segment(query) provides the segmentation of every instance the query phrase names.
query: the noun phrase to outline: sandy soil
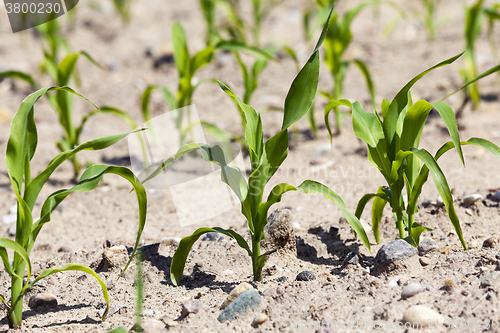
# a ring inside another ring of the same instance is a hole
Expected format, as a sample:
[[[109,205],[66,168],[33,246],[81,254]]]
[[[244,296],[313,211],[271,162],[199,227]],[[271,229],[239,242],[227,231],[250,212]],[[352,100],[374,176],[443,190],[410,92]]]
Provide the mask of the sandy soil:
[[[457,154],[449,153],[441,158],[441,166],[457,199],[456,207],[470,251],[463,250],[444,209],[431,205],[421,208],[415,220],[435,230],[424,235],[434,239],[439,249],[451,245],[449,253],[434,252],[429,257],[430,265],[398,277],[376,277],[363,272],[371,267],[379,246],[371,234],[372,253],[354,238],[348,223],[342,223],[340,211],[324,196],[289,193],[273,209],[287,206],[296,224],[297,257],[275,254],[269,257],[263,283],[252,283],[251,259],[232,240],[198,241],[189,257],[182,286],[172,287],[168,269],[176,247],[163,243],[146,252],[144,266],[146,317],[178,322],[171,330],[177,332],[264,332],[317,331],[303,325],[319,325],[320,321],[342,322],[359,320],[393,322],[401,320],[404,312],[410,305],[420,304],[436,310],[448,319],[499,320],[499,292],[480,288],[480,280],[496,267],[498,248],[480,248],[485,239],[499,236],[499,204],[486,197],[500,185],[497,159],[481,148],[464,147],[466,167],[460,163]],[[75,27],[65,32],[74,51],[86,50],[111,70],[103,71],[82,60],[79,66],[82,84],[77,90],[98,105],[112,105],[125,109],[140,123],[140,94],[147,84],[159,84],[175,89],[178,80],[173,63],[154,68],[154,59],[171,52],[170,29],[172,21],[182,21],[188,35],[191,52],[203,48],[204,24],[196,1],[165,1],[133,2],[131,23],[125,27],[106,4],[99,10],[90,9],[84,1],[79,5]],[[35,274],[48,267],[75,262],[90,265],[100,258],[105,246],[123,245],[132,246],[137,232],[137,204],[128,184],[117,177],[109,177],[92,193],[73,193],[52,216],[52,221],[44,227],[32,252]],[[389,37],[383,37],[384,26],[396,15],[393,10],[382,7],[378,19],[369,8],[356,19],[353,29],[354,39],[347,56],[361,58],[368,63],[376,86],[378,99],[392,98],[405,83],[421,71],[464,50],[462,27],[463,18],[462,5],[454,1],[443,0],[437,16],[449,19],[432,42],[428,42],[424,28],[414,19],[409,18],[399,23]],[[97,315],[104,302],[97,282],[79,273],[60,273],[49,278],[47,285],[34,287],[25,298],[23,332],[103,332],[120,325],[131,328],[135,319],[135,274],[133,266],[118,281],[119,268],[99,273],[109,286],[111,306],[123,308],[102,323]],[[367,159],[363,144],[352,133],[350,119],[346,117],[343,133],[335,138],[330,150],[327,130],[322,126],[316,139],[310,138],[306,119],[298,124],[299,133],[292,136],[292,148],[281,170],[270,183],[286,182],[297,185],[305,179],[314,179],[324,183],[341,195],[349,209],[353,211],[363,193],[374,192],[384,181]],[[203,225],[228,227],[247,236],[244,219],[237,208],[199,224],[182,227],[178,223],[174,205],[167,190],[148,192],[148,216],[142,239],[142,245],[160,243],[164,237],[183,237]],[[302,37],[301,12],[307,5],[306,1],[293,0],[278,5],[264,22],[263,42],[275,45],[290,44],[304,60],[311,48]],[[478,136],[500,144],[498,82],[494,76],[481,81],[482,93],[491,97],[484,100],[480,111],[472,111],[468,105],[460,122],[462,139]],[[33,72],[45,86],[51,82],[37,72],[42,56],[38,42],[31,32],[3,35],[0,47],[0,70],[14,69]],[[232,132],[240,131],[240,117],[229,99],[215,84],[205,84],[195,93],[194,100],[201,118]],[[284,57],[282,64],[270,64],[264,73],[252,104],[258,109],[283,101],[295,73],[293,62]],[[39,133],[39,142],[33,173],[39,172],[58,151],[54,143],[63,133],[47,100],[43,99],[37,104],[35,115]],[[217,321],[221,304],[233,287],[244,281],[251,282],[261,294],[263,301],[258,309],[233,322],[222,324]],[[421,98],[436,102],[461,85],[458,70],[464,63],[458,62],[429,74],[413,88],[414,100]],[[0,151],[5,151],[10,130],[10,119],[31,89],[22,83],[5,80],[0,83]],[[242,93],[242,79],[234,58],[219,54],[214,62],[199,72],[198,78],[220,78]],[[450,138],[440,117],[431,116],[424,131],[421,146],[433,153]],[[129,130],[126,126],[112,117],[103,116],[89,121],[82,141]],[[80,160],[88,162],[123,162],[128,153],[127,142],[123,141],[104,151],[81,153]],[[369,111],[365,82],[353,68],[347,75],[344,97],[361,101]],[[6,215],[15,202],[4,163],[5,157],[0,155],[0,215]],[[40,199],[59,189],[71,187],[72,166],[63,164],[42,191]],[[28,306],[29,295],[44,291],[55,295],[59,304],[54,310],[32,311]],[[478,43],[479,72],[495,64],[484,33]],[[198,299],[203,303],[200,312],[180,320],[181,304],[184,299]],[[397,237],[390,210],[386,207],[381,245]],[[263,114],[264,131],[271,134],[279,128],[282,115],[276,111]],[[425,291],[403,301],[400,296],[404,283],[419,282]],[[421,202],[436,201],[437,193],[431,179],[422,191]],[[461,206],[461,197],[478,192],[486,198],[470,207]],[[297,273],[305,270],[313,271],[318,279],[308,282],[294,282]],[[158,95],[153,95],[153,114],[158,115],[168,110]],[[360,252],[360,264],[344,266],[343,262],[349,252]],[[332,81],[323,65],[319,89],[331,89]],[[75,101],[75,120],[91,109],[84,101]],[[257,313],[265,313],[270,319],[256,329],[250,325]],[[1,271],[0,294],[9,294],[8,274]],[[316,119],[322,119],[322,110],[327,101],[319,96],[316,102]],[[456,109],[461,105],[462,95],[458,94],[447,100]],[[400,1],[407,12],[418,9],[418,5]],[[7,238],[10,225],[0,224],[0,235]],[[339,1],[337,9],[343,13],[352,2]],[[456,285],[451,292],[442,288],[448,278]],[[0,323],[0,331],[9,332],[5,317]],[[370,214],[362,215],[368,229]],[[275,281],[282,276],[289,278],[283,283]],[[390,283],[391,278],[399,281],[395,287]],[[293,329],[298,322],[304,329]],[[456,328],[456,332],[471,330]]]

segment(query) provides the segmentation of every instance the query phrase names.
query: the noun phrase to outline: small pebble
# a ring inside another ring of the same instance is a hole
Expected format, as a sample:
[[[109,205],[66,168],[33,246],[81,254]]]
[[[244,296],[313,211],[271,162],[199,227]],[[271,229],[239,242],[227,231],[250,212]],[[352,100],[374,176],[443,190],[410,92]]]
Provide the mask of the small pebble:
[[[498,201],[496,202],[500,201],[500,191],[496,192],[492,197],[493,202],[494,201]]]
[[[449,291],[447,292],[452,293],[457,287],[453,281],[449,279],[446,279],[444,285],[444,290]]]
[[[107,317],[109,317],[116,313],[118,313],[121,308],[125,308],[123,307],[117,307],[111,306],[107,315]],[[103,308],[99,310],[98,311],[99,318],[103,316],[106,309],[107,308]]]
[[[266,314],[260,313],[254,319],[251,326],[256,327],[262,324],[268,320],[268,316]]]
[[[296,277],[296,281],[311,281],[316,279],[316,277],[314,273],[310,271],[301,271]]]
[[[203,238],[202,237],[202,241],[216,241],[218,239],[219,235],[217,232],[210,232],[206,234],[205,234]]]
[[[141,323],[141,329],[143,329],[139,332],[146,333],[155,333],[164,331],[165,327],[164,323],[158,320],[151,318],[144,318]],[[140,331],[138,330],[133,330],[138,332]]]
[[[419,257],[419,261],[422,266],[424,266],[424,267],[429,265],[430,263],[429,259],[425,257],[421,257],[420,259]]]
[[[485,288],[488,287],[496,287],[500,282],[500,271],[494,271],[490,273],[481,280],[481,287]]]
[[[359,263],[360,261],[359,254],[354,252],[349,252],[351,253],[348,253],[343,263],[345,266],[348,265],[355,265]]]
[[[63,252],[66,253],[71,252],[71,248],[69,246],[65,245],[61,246],[58,250],[59,253]]]
[[[490,237],[485,240],[484,239],[483,246],[483,247],[488,248],[493,248],[495,246],[496,242],[496,241],[495,237]]]
[[[461,293],[462,295],[467,297],[471,295],[471,293],[467,290],[463,290]]]
[[[370,273],[370,269],[371,268],[367,267],[363,269],[363,274],[365,275],[369,275]]]
[[[450,252],[452,251],[452,247],[450,246],[444,246],[444,247],[440,249],[440,253],[446,255]]]
[[[232,290],[226,299],[221,306],[223,310],[224,309],[234,300],[238,297],[244,292],[248,290],[253,289],[253,286],[246,282],[243,282],[240,284]]]
[[[402,300],[403,299],[406,299],[411,297],[421,292],[423,292],[423,289],[421,285],[417,283],[411,283],[409,284],[403,288],[401,295]]]
[[[462,200],[465,205],[471,205],[478,201],[483,200],[483,196],[481,194],[475,193],[477,194],[472,194],[464,197]]]
[[[181,240],[181,238],[177,237],[163,237],[159,239],[160,243],[161,243],[167,246],[174,246],[174,247],[178,246],[178,245]]]
[[[222,274],[222,275],[226,276],[230,276],[234,274],[234,270],[233,272],[231,269],[227,269],[223,271]]]
[[[28,303],[28,306],[32,309],[34,309],[42,307],[54,308],[56,307],[58,303],[56,298],[54,295],[47,293],[40,293],[31,297]]]
[[[237,316],[244,316],[247,312],[247,308],[253,309],[257,308],[261,302],[261,297],[255,289],[251,289],[244,292],[239,296],[225,308],[217,318],[219,322],[223,322],[235,320]]]
[[[389,288],[393,288],[398,286],[398,283],[396,279],[393,279],[389,280],[387,285]]]
[[[16,225],[12,225],[14,226],[10,226],[7,230],[7,234],[8,232],[9,237],[15,237],[16,235]]]
[[[278,278],[275,280],[279,283],[283,283],[287,281],[287,277],[286,276],[282,276]]]
[[[426,328],[430,326],[434,328],[436,325],[438,329],[444,322],[444,317],[437,312],[424,306],[419,305],[412,306],[406,310],[403,316],[403,323],[421,323],[422,328]]]
[[[182,304],[182,309],[181,316],[185,317],[192,313],[196,314],[197,313],[198,313],[200,309],[202,304],[200,301],[196,300],[184,300]]]

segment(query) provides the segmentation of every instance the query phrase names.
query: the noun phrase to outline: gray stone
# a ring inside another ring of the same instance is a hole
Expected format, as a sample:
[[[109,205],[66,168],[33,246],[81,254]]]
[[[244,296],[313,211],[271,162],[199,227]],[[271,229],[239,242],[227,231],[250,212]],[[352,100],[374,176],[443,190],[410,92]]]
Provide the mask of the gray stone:
[[[58,303],[56,298],[54,295],[47,293],[38,293],[30,298],[28,305],[31,309],[44,308],[42,307],[50,308],[54,308],[56,307]]]
[[[488,287],[495,287],[500,284],[500,271],[493,271],[484,277],[481,281],[481,287],[485,288]]]
[[[268,224],[264,227],[265,239],[262,243],[262,246],[265,251],[270,251],[279,248],[278,252],[283,253],[290,253],[296,256],[296,242],[293,223],[292,223],[289,210],[285,209],[277,209],[268,216]]]
[[[277,277],[276,282],[281,283],[283,283],[287,281],[287,277],[286,276],[282,276],[278,278]]]
[[[418,249],[419,255],[422,256],[428,253],[433,251],[437,251],[438,248],[434,240],[426,237],[427,238],[422,238],[419,244]]]
[[[417,283],[411,283],[409,284],[403,288],[401,295],[402,300],[403,299],[406,299],[416,295],[417,294],[423,291],[423,289],[421,285]]]
[[[7,234],[8,232],[9,237],[15,237],[16,235],[16,225],[12,225],[14,226],[10,226],[7,230]]]
[[[422,269],[417,257],[418,251],[417,249],[402,239],[398,239],[382,246],[377,253],[374,262],[373,274],[377,276],[381,274],[388,275],[393,275],[404,274],[408,272],[412,272],[414,273]]]
[[[224,309],[233,301],[243,293],[248,290],[253,289],[253,286],[246,282],[242,282],[232,290],[222,305],[222,309]]]
[[[198,313],[200,309],[202,304],[200,301],[196,300],[185,300],[182,304],[182,311],[181,316],[185,317],[186,316],[192,313],[196,314],[197,313]]]
[[[360,263],[360,259],[359,254],[354,252],[349,252],[351,253],[348,253],[343,263],[345,266],[348,265],[355,265]]]
[[[255,289],[251,289],[244,292],[226,307],[221,313],[217,319],[220,323],[236,319],[236,316],[244,316],[247,312],[247,308],[254,309],[260,305],[261,301],[261,297]]]
[[[311,281],[316,279],[316,277],[314,273],[310,271],[303,271],[299,273],[296,278],[296,281]]]
[[[210,232],[206,234],[205,234],[203,238],[202,237],[202,241],[216,241],[218,238],[219,234],[216,232]]]
[[[483,196],[481,194],[475,193],[477,194],[472,194],[464,197],[462,200],[463,204],[467,206],[471,205],[478,201],[483,200]]]
[[[496,202],[500,201],[500,191],[496,192],[492,197],[493,202],[494,201],[498,201]]]

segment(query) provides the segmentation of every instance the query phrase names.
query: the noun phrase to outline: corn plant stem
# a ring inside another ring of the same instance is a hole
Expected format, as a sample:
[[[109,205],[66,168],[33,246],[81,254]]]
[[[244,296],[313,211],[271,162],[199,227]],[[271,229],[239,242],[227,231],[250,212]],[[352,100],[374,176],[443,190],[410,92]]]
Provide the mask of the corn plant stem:
[[[408,214],[408,218],[409,228],[408,232],[411,236],[411,231],[413,227],[414,219],[414,214],[412,213],[413,214]],[[416,241],[418,241],[417,239]]]
[[[258,240],[252,240],[252,261],[253,269],[254,281],[262,281],[262,266],[261,268],[258,262],[258,259],[260,255],[260,241]],[[258,238],[258,235],[254,236]]]
[[[17,329],[21,327],[22,321],[22,313],[23,299],[20,295],[23,288],[23,278],[25,270],[25,262],[19,259],[20,263],[18,265],[15,269],[15,272],[19,277],[12,276],[11,293],[11,308],[8,314],[8,319],[9,327],[13,329]],[[15,254],[14,262],[16,262],[17,253]]]
[[[332,73],[333,79],[334,79],[334,83],[333,96],[335,100],[338,100],[342,98],[343,92],[343,82],[344,76],[340,73]],[[336,122],[336,127],[337,133],[341,133],[341,128],[342,116],[341,111],[339,106],[334,107],[334,111]]]
[[[402,239],[406,238],[405,237],[405,232],[403,220],[401,211],[396,211],[396,218],[397,216],[396,225],[399,232],[399,237]]]

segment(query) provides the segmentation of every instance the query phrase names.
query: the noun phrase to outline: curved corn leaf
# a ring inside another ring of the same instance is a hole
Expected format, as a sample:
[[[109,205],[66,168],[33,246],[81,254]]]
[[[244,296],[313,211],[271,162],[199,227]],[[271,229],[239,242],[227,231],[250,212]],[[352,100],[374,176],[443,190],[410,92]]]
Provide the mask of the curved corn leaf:
[[[49,92],[54,91],[63,91],[68,92],[86,100],[94,106],[88,99],[68,87],[60,87],[54,86],[43,88],[31,94],[24,100],[13,118],[11,125],[11,132],[7,146],[6,159],[6,164],[13,188],[20,194],[23,181],[23,177],[25,173],[29,174],[29,160],[31,160],[35,152],[37,143],[37,138],[36,125],[34,121],[34,105],[40,97]],[[27,185],[32,180],[26,178]]]
[[[464,249],[467,249],[466,243],[465,243],[461,229],[459,220],[454,208],[453,204],[453,200],[449,186],[443,173],[433,156],[429,152],[424,149],[411,148],[410,151],[412,153],[420,159],[427,167],[430,171],[439,194],[442,198],[447,210],[448,215],[461,242]]]
[[[64,86],[68,84],[72,75],[77,61],[80,56],[83,56],[89,60],[93,64],[98,67],[102,68],[102,66],[96,61],[85,51],[82,51],[77,53],[71,54],[67,56],[62,60],[57,69],[57,79],[56,81],[59,86]]]
[[[219,50],[236,51],[242,51],[255,54],[261,56],[265,57],[266,59],[271,60],[277,62],[277,61],[271,54],[264,50],[257,47],[251,46],[236,40],[231,40],[227,41],[221,41],[214,47]]]
[[[457,152],[464,166],[465,164],[462,149],[460,144],[460,140],[459,136],[457,123],[456,120],[455,115],[451,107],[444,101],[441,101],[436,103],[432,103],[432,106],[436,109],[443,119],[457,150]]]
[[[187,40],[185,32],[181,24],[176,22],[172,24],[172,40],[174,51],[174,57],[175,63],[179,72],[179,77],[184,77],[189,75],[190,65],[190,58],[187,44]]]
[[[331,7],[330,11],[326,20],[320,36],[314,50],[314,53],[316,53],[319,49],[323,43],[327,35],[328,30],[332,14],[337,1],[338,0],[334,0]]]
[[[327,129],[330,137],[330,141],[332,142],[332,133],[330,124],[329,119],[329,113],[336,107],[341,105],[346,106],[351,109],[353,107],[351,102],[345,99],[337,100],[332,99],[327,105],[325,108],[324,114],[324,118]]]
[[[106,309],[101,319],[103,321],[105,320],[108,314],[109,310],[109,297],[107,288],[105,284],[101,279],[98,274],[96,274],[93,270],[88,267],[84,265],[78,264],[68,264],[63,267],[59,268],[50,268],[44,271],[35,279],[28,285],[26,289],[30,288],[36,283],[44,278],[57,273],[65,271],[80,271],[88,274],[92,276],[97,280],[101,287],[106,304]]]
[[[76,185],[70,189],[56,191],[47,198],[42,206],[40,219],[32,225],[31,232],[30,243],[28,249],[29,253],[40,231],[44,224],[50,221],[51,214],[64,199],[70,194],[74,192],[88,192],[93,190],[99,183],[105,174],[115,174],[127,180],[133,187],[136,193],[139,209],[139,224],[136,241],[130,258],[125,267],[120,275],[127,269],[136,251],[145,225],[147,209],[147,200],[146,191],[139,180],[132,171],[124,167],[101,165],[93,165],[85,171]]]
[[[241,247],[246,250],[250,257],[252,256],[252,252],[244,238],[242,236],[231,230],[228,230],[216,227],[212,228],[204,227],[196,230],[192,235],[182,238],[176,250],[172,259],[170,270],[170,274],[171,280],[174,286],[178,286],[182,277],[185,264],[188,255],[194,243],[198,240],[200,236],[209,232],[217,232],[222,233],[236,240],[238,244]]]
[[[0,256],[4,265],[4,267],[8,274],[15,277],[22,278],[16,274],[11,265],[9,261],[8,255],[6,249],[11,249],[16,253],[25,261],[27,269],[27,276],[28,280],[31,275],[31,271],[32,271],[30,259],[28,254],[22,246],[18,243],[9,239],[4,238],[0,238]]]
[[[245,103],[238,97],[234,93],[227,85],[220,81],[217,81],[222,90],[231,97],[235,99],[244,115],[245,121],[245,131],[244,136],[250,150],[252,169],[253,170],[260,164],[263,151],[263,140],[262,121],[260,116],[253,107]]]
[[[154,90],[159,88],[160,87],[155,85],[151,85],[146,88],[141,96],[141,110],[143,118],[145,122],[151,120],[151,114],[149,108],[149,102],[151,94]]]
[[[448,98],[456,93],[462,89],[470,85],[483,78],[496,72],[500,71],[500,65],[497,65],[477,76],[469,81],[465,83],[459,88],[454,91],[442,99],[442,101]]]
[[[26,73],[18,71],[1,71],[0,74],[0,78],[5,78],[18,79],[26,82],[30,84],[34,89],[38,89],[35,81],[33,77]]]
[[[374,84],[372,80],[371,75],[366,65],[362,60],[358,59],[354,59],[354,64],[358,67],[365,79],[370,96],[372,104],[372,106],[374,110],[376,109],[375,98],[375,89]]]
[[[82,150],[100,150],[108,147],[123,139],[123,138],[136,131],[132,132],[104,137],[92,140],[84,143],[71,150],[63,152],[53,158],[46,168],[37,176],[32,180],[30,184],[26,187],[24,197],[29,208],[31,211],[42,188],[45,184],[52,173],[64,162]]]
[[[383,120],[383,126],[386,139],[389,146],[391,144],[393,139],[396,132],[397,121],[402,110],[407,106],[408,102],[408,93],[411,87],[426,74],[433,70],[443,66],[448,65],[452,63],[460,57],[464,53],[460,53],[460,54],[443,61],[432,67],[424,71],[416,76],[405,85],[396,95],[392,102],[391,102]]]
[[[211,62],[213,57],[214,52],[214,48],[210,47],[208,47],[204,49],[195,54],[191,60],[191,67],[190,71],[191,75],[194,75],[197,70],[203,67]]]
[[[211,146],[202,143],[198,144],[194,143],[189,143],[182,146],[175,155],[165,160],[150,174],[145,177],[142,181],[142,184],[152,179],[162,172],[166,168],[185,155],[196,150],[200,150],[205,161],[218,164],[221,168],[221,180],[230,186],[230,187],[237,196],[241,203],[244,201],[247,195],[248,190],[246,181],[239,168],[228,165],[228,160],[226,156],[226,153],[222,147],[218,145]]]
[[[380,223],[383,216],[383,211],[386,205],[390,201],[386,194],[386,190],[384,187],[380,187],[377,192],[377,194],[374,198],[372,209],[372,228],[376,242],[379,244],[380,242]]]

